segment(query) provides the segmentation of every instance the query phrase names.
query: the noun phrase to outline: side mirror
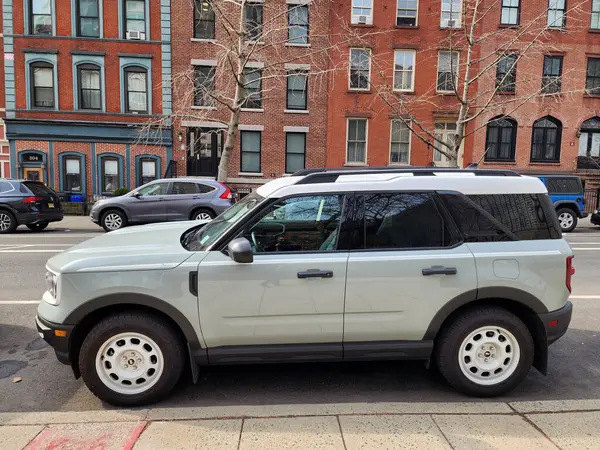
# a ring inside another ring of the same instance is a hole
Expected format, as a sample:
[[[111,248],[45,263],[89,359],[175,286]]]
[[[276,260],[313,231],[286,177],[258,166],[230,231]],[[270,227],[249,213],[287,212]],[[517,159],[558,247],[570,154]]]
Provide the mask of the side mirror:
[[[133,197],[140,199],[139,198],[143,196],[138,192],[136,192],[133,195]]]
[[[253,251],[251,243],[245,238],[241,237],[233,240],[229,243],[228,248],[229,255],[232,260],[238,263],[253,263]]]

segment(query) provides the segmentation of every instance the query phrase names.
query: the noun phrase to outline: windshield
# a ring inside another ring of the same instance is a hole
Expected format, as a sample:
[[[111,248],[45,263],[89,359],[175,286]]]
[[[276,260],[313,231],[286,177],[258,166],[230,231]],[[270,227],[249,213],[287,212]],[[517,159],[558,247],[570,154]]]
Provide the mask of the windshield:
[[[260,195],[253,193],[243,198],[240,202],[236,203],[212,221],[207,224],[202,228],[193,230],[185,234],[182,238],[182,244],[185,249],[191,251],[203,251],[216,241],[219,237],[235,223],[265,199]]]

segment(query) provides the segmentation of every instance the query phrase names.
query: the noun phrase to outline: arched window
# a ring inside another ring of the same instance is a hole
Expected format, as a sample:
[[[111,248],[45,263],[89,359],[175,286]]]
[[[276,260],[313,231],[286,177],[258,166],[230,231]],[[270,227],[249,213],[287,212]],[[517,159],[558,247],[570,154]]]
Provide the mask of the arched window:
[[[505,116],[498,116],[489,121],[487,127],[486,146],[485,161],[511,162],[515,160],[516,150],[516,144],[517,122],[512,119]]]
[[[31,82],[32,104],[32,108],[55,108],[55,90],[54,69],[52,64],[47,62],[34,62],[30,64],[31,75],[30,78]]]
[[[531,162],[559,162],[560,160],[562,125],[560,121],[550,116],[546,116],[534,122],[533,127],[532,139],[531,158]]]
[[[148,73],[146,68],[139,66],[131,66],[126,68],[125,69],[125,92],[126,90],[125,102],[126,112],[132,113],[147,114],[149,110],[148,103]]]
[[[102,110],[102,95],[101,68],[94,64],[80,64],[78,68],[79,106],[80,109],[91,110]]]

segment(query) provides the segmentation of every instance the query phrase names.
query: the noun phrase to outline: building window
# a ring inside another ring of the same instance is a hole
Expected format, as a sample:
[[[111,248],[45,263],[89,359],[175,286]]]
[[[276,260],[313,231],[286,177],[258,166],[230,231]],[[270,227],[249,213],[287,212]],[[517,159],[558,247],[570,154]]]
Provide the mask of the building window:
[[[51,0],[30,0],[29,6],[30,10],[29,33],[35,35],[53,35],[53,29],[52,4]]]
[[[251,68],[244,68],[242,83],[244,84],[245,96],[242,106],[242,108],[255,109],[262,109],[262,70]]]
[[[137,67],[129,67],[125,69],[126,112],[133,113],[139,113],[144,114],[148,113],[147,70],[144,68],[135,66]]]
[[[442,0],[440,22],[440,26],[444,28],[461,28],[462,24],[462,0]]]
[[[261,131],[241,131],[240,135],[241,137],[241,172],[248,173],[261,173]]]
[[[308,75],[304,72],[289,72],[287,76],[287,86],[286,109],[291,110],[307,110],[308,88]]]
[[[31,80],[32,106],[35,108],[55,108],[54,69],[51,63],[37,62],[30,65],[31,75]]]
[[[81,162],[81,158],[72,156],[63,158],[63,171],[64,175],[63,186],[64,191],[69,192],[82,192]]]
[[[143,185],[157,179],[157,161],[153,159],[145,159],[141,158],[140,161],[139,173],[141,173],[141,184]]]
[[[485,161],[511,162],[515,160],[516,148],[516,140],[517,124],[514,120],[501,116],[491,120],[487,126],[486,146]]]
[[[590,28],[593,29],[600,29],[600,0],[592,0],[591,15],[591,23]]]
[[[194,17],[194,38],[201,39],[215,39],[215,13],[212,5],[209,0],[195,0]]]
[[[414,89],[415,63],[415,58],[416,52],[412,50],[396,50],[394,54],[394,90],[403,91],[408,91],[412,92]]]
[[[560,158],[562,127],[561,122],[554,118],[548,116],[535,121],[533,127],[531,157],[531,162],[559,162]]]
[[[418,0],[397,0],[397,5],[396,26],[416,26],[418,18]]]
[[[547,23],[549,27],[554,28],[561,28],[565,27],[566,23],[566,0],[548,0],[548,18]]]
[[[102,169],[101,181],[102,193],[111,193],[120,187],[120,172],[119,162],[118,158],[112,157],[103,157],[102,162],[101,171]]]
[[[125,15],[124,19],[125,23],[125,32],[128,33],[133,32],[144,33],[138,35],[139,39],[145,39],[146,24],[145,9],[145,0],[125,0]],[[127,33],[125,37],[127,38]]]
[[[391,133],[390,156],[390,164],[409,164],[410,154],[411,133],[406,123],[400,120],[393,120],[391,123]]]
[[[562,86],[562,74],[563,56],[544,56],[543,74],[542,81],[542,92],[547,94],[552,93],[557,93],[561,92]]]
[[[100,37],[100,16],[98,0],[77,0],[77,35],[81,37],[93,37],[97,38]]]
[[[437,92],[454,92],[456,88],[458,73],[458,68],[459,56],[458,52],[440,51],[438,55]]]
[[[517,55],[512,54],[510,55],[504,55],[498,60],[496,68],[496,88],[498,92],[507,93],[514,93],[516,88]]]
[[[373,24],[373,0],[352,0],[351,13],[351,24]]]
[[[588,58],[587,70],[586,77],[586,91],[588,94],[592,94],[596,95],[600,94],[600,58]]]
[[[203,107],[214,107],[215,103],[214,99],[215,83],[215,66],[196,66],[194,70],[195,74],[194,106]]]
[[[520,0],[502,0],[501,15],[501,25],[518,25],[520,21]]]
[[[348,119],[347,126],[347,149],[346,162],[349,164],[366,164],[367,134],[367,119]]]
[[[288,42],[292,44],[309,44],[309,12],[308,5],[288,5]]]
[[[96,110],[102,110],[101,76],[101,72],[99,66],[88,64],[78,66],[79,105],[79,109]]]
[[[350,70],[349,85],[350,89],[359,90],[369,90],[370,80],[370,69],[371,49],[362,49],[352,48],[350,51]]]
[[[256,3],[245,3],[244,8],[244,17],[246,36],[248,41],[260,41],[262,36],[263,16],[263,5]]]
[[[446,167],[449,166],[456,166],[458,157],[457,150],[455,147],[457,126],[456,122],[439,122],[434,124],[434,150],[433,159],[436,166]],[[448,155],[454,156],[450,158]]]
[[[305,168],[306,140],[306,133],[288,132],[286,135],[286,173],[292,173]]]

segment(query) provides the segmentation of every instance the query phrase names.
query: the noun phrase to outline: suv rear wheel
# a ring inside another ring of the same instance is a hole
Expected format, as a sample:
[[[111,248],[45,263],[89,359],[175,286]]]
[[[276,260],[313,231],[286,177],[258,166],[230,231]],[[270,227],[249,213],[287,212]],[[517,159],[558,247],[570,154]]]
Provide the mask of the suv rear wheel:
[[[562,232],[570,232],[574,230],[577,225],[577,220],[578,222],[577,216],[573,210],[569,208],[562,208],[557,210],[557,214]]]
[[[85,339],[80,350],[79,364],[82,377],[89,390],[103,401],[116,406],[134,406],[150,404],[159,401],[169,393],[180,379],[184,366],[184,349],[180,338],[170,325],[162,319],[142,313],[122,313],[103,319],[92,329]]]
[[[205,209],[198,209],[194,211],[193,211],[191,215],[191,219],[194,220],[210,220],[214,219],[215,215],[212,211]]]
[[[441,373],[453,387],[469,395],[481,397],[490,397],[502,395],[514,389],[527,375],[532,365],[534,356],[534,344],[533,339],[526,325],[516,316],[503,308],[493,307],[486,307],[466,311],[444,329],[436,342],[435,356],[437,365]]]

